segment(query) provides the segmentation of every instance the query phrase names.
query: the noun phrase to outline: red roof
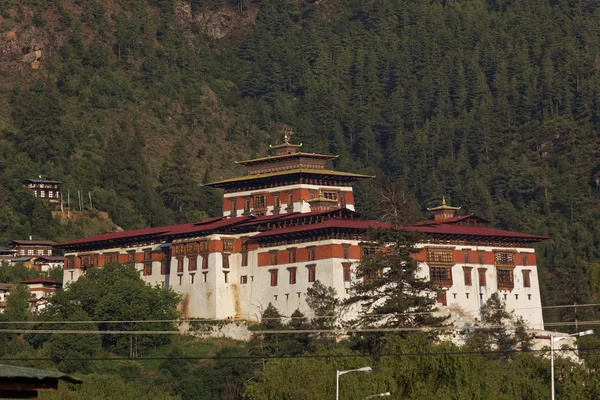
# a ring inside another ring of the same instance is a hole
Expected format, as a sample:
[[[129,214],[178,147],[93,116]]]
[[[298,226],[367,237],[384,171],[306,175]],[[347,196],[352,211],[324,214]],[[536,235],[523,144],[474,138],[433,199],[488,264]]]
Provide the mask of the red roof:
[[[469,236],[503,237],[517,238],[537,240],[541,240],[548,239],[548,236],[531,235],[531,234],[481,227],[468,226],[449,224],[435,224],[427,226],[422,226],[414,224],[416,225],[401,228],[410,231],[415,231],[427,234],[437,234]]]

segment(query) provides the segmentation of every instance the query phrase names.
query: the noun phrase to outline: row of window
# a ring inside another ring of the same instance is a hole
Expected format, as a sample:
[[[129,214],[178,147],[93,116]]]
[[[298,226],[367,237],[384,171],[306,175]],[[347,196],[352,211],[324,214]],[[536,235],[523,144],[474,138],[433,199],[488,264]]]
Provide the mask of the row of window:
[[[447,306],[447,291],[445,290],[440,290],[437,294],[437,302],[443,304],[441,305]],[[481,301],[482,299],[483,301],[484,293],[479,293],[479,297]],[[508,299],[508,295],[509,294],[505,293],[503,295],[503,299],[506,300]],[[526,294],[527,296],[527,300],[531,300],[532,298],[532,294]],[[465,295],[466,299],[470,299],[470,293],[466,292]],[[453,295],[453,299],[457,299],[457,293],[450,293]],[[518,294],[514,294],[515,298],[515,300],[519,300],[519,294],[517,293]]]
[[[307,275],[307,281],[310,283],[314,282],[316,278],[316,264],[306,265]],[[287,267],[288,275],[288,284],[292,285],[296,284],[297,280],[297,267]],[[279,280],[279,269],[270,269],[270,286],[278,286]],[[240,280],[241,284],[247,283],[247,278],[243,278],[246,276],[242,276]]]
[[[441,266],[430,266],[430,279],[434,285],[445,287],[450,287],[453,283],[451,267]],[[496,270],[497,274],[497,284],[499,289],[510,289],[514,288],[514,272],[512,268],[500,268],[499,266]],[[464,285],[467,286],[472,286],[472,267],[463,267]],[[479,286],[486,286],[486,273],[487,269],[483,268],[478,268],[478,278]],[[522,270],[523,278],[523,287],[531,287],[530,276],[530,270]]]
[[[18,254],[23,256],[26,255],[30,256],[37,255],[43,256],[44,255],[52,256],[52,250],[50,249],[46,250],[42,249],[30,249],[24,250],[26,249],[20,249]]]
[[[270,265],[276,265],[280,264],[293,263],[297,262],[297,248],[286,248],[287,255],[287,259],[284,257],[285,253],[278,250],[269,251],[270,257]],[[307,257],[306,261],[316,261],[316,246],[306,247],[307,251]],[[347,259],[351,258],[350,253],[350,244],[342,244],[342,258]],[[245,266],[244,264],[241,265]]]
[[[265,210],[267,207],[267,194],[257,194],[250,196],[244,198],[244,213],[249,213],[251,209],[258,210]],[[343,207],[345,207],[345,194],[332,190],[326,190],[322,192],[323,197],[332,200],[341,201]],[[281,193],[272,193],[274,209],[280,209],[282,206],[282,200]],[[286,208],[293,208],[294,199],[293,192],[284,192],[286,199]],[[232,214],[237,214],[237,198],[230,198],[230,210]],[[316,191],[312,191],[310,195],[311,199],[315,198]]]
[[[41,199],[42,198],[46,198],[44,197],[53,198],[58,198],[60,197],[60,193],[57,191],[48,191],[46,196],[46,192],[42,190],[43,191],[39,191]],[[34,192],[35,197],[37,197],[38,193],[39,192],[35,191]]]
[[[455,263],[453,250],[449,249],[427,249],[427,263],[433,263],[450,264]],[[495,265],[503,265],[508,266],[515,265],[515,252],[494,252]],[[470,250],[463,250],[463,262],[467,264],[473,263]],[[477,263],[481,264],[485,264],[485,251],[477,251]],[[529,255],[526,253],[521,253],[521,265],[525,266],[529,265]]]

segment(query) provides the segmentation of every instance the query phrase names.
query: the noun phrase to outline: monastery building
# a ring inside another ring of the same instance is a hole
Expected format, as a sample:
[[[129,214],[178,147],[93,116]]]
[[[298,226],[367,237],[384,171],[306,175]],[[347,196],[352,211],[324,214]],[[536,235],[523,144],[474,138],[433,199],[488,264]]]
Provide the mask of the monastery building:
[[[390,227],[384,223],[366,219],[354,211],[353,182],[370,176],[325,169],[326,163],[336,156],[300,152],[301,145],[290,144],[286,135],[284,143],[272,147],[276,155],[237,163],[248,167],[248,175],[207,184],[224,190],[223,215],[200,222],[111,233],[61,243],[55,246],[64,249],[64,282],[67,287],[91,268],[100,267],[110,262],[132,263],[147,283],[172,288],[183,295],[181,310],[184,317],[193,318],[257,320],[270,302],[284,315],[290,315],[297,309],[307,312],[305,300],[307,289],[317,280],[335,289],[340,297],[347,297],[355,275],[354,266],[368,249],[360,248],[361,239],[369,228]],[[478,316],[480,308],[493,293],[498,292],[507,305],[536,329],[543,329],[542,312],[534,245],[546,237],[489,228],[485,220],[474,215],[454,216],[457,209],[444,203],[430,210],[436,218],[405,227],[423,233],[426,239],[417,245],[421,251],[414,256],[421,264],[421,273],[439,287],[438,303],[441,308],[461,312],[474,318]]]

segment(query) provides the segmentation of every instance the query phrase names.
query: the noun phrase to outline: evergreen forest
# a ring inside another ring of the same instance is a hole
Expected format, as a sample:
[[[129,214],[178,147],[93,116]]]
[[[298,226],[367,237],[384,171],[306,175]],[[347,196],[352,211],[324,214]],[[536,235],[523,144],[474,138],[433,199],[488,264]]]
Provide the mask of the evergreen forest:
[[[377,176],[373,181],[356,185],[358,210],[375,219],[395,207],[395,218],[403,223],[431,217],[426,208],[438,205],[443,196],[462,213],[474,213],[490,221],[491,226],[551,237],[536,247],[544,306],[596,303],[600,277],[600,3],[595,0],[320,0],[0,0],[0,245],[29,237],[61,241],[102,232],[192,221],[221,213],[221,193],[202,184],[247,173],[233,162],[266,155],[270,145],[281,141],[280,123],[293,129],[292,141],[303,144],[303,151],[339,154],[331,168]],[[40,177],[63,181],[63,196],[69,193],[72,209],[80,211],[81,217],[63,221],[21,184],[24,179]],[[597,319],[595,306],[544,310],[546,322]],[[534,360],[516,360],[535,370]],[[411,387],[412,377],[397,377]]]

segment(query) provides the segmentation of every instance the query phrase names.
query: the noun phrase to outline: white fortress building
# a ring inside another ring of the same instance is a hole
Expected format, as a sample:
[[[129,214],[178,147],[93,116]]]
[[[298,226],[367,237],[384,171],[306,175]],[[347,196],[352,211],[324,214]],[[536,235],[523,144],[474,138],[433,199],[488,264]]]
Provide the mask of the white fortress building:
[[[327,170],[324,164],[336,156],[299,152],[300,145],[289,144],[287,135],[283,144],[272,147],[276,155],[238,163],[248,168],[248,175],[215,182],[208,185],[224,189],[223,216],[194,223],[110,233],[61,243],[55,246],[64,250],[64,282],[66,287],[85,273],[87,269],[99,267],[111,262],[130,263],[138,269],[143,279],[150,284],[172,289],[182,295],[181,314],[186,318],[259,320],[262,311],[271,303],[284,315],[290,315],[297,309],[307,312],[305,300],[307,289],[317,280],[336,289],[339,297],[346,298],[355,275],[354,268],[365,250],[359,246],[365,233],[370,227],[386,227],[390,225],[366,219],[354,211],[353,182],[370,176]],[[440,308],[478,318],[481,306],[496,291],[514,313],[523,317],[533,328],[543,329],[543,320],[534,245],[546,237],[489,228],[484,219],[472,215],[454,216],[457,209],[444,203],[431,210],[435,219],[404,227],[423,233],[426,239],[417,245],[421,251],[414,256],[421,264],[421,272],[439,288],[438,301]]]

